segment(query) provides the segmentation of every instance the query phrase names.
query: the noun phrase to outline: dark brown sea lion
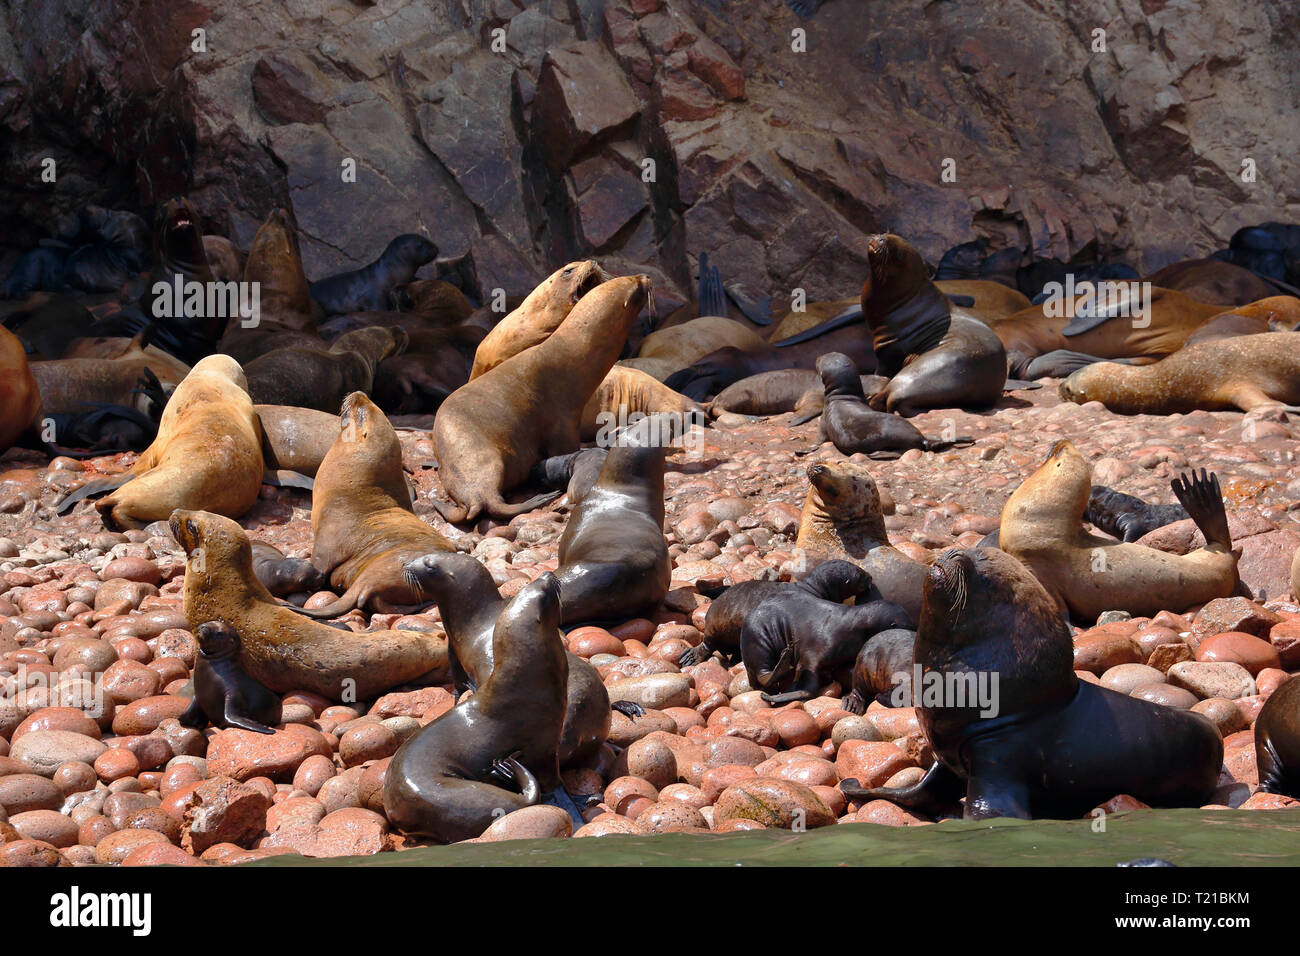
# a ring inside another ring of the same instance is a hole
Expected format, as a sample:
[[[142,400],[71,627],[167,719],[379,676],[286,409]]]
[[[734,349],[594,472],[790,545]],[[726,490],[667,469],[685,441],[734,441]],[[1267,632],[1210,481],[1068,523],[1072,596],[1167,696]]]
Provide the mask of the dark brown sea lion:
[[[1196,330],[1184,343],[1183,348],[1201,342],[1272,332],[1287,332],[1300,330],[1300,298],[1293,296],[1273,296],[1264,298],[1216,315]]]
[[[453,684],[458,697],[483,685],[493,672],[493,631],[505,603],[487,569],[471,556],[453,552],[435,552],[407,563],[404,573],[409,583],[438,605],[449,640],[449,658]],[[558,752],[561,767],[577,765],[594,755],[609,733],[611,703],[596,668],[578,656],[568,652],[567,704]],[[626,714],[644,713],[638,705],[623,701],[612,706]]]
[[[923,612],[915,644],[915,662],[923,681],[912,689],[920,724],[938,759],[920,783],[908,789],[863,788],[853,779],[841,781],[840,788],[850,800],[890,799],[905,806],[952,808],[964,792],[966,817],[1077,818],[1120,793],[1157,807],[1202,806],[1214,790],[1222,763],[1223,742],[1214,725],[1201,715],[1152,703],[1078,680],[1074,673],[1071,631],[1054,601],[1023,565],[999,549],[950,550],[933,563],[926,578]]]
[[[209,621],[202,624],[195,630],[200,652],[193,670],[193,701],[179,719],[182,725],[203,730],[209,723],[218,728],[236,728],[263,734],[273,734],[272,727],[282,720],[282,703],[278,696],[246,673],[239,664],[242,644],[238,631],[225,622]]]
[[[245,368],[251,396],[259,404],[292,406],[327,411],[337,408],[346,396],[357,391],[368,393],[372,388],[377,367],[384,359],[402,352],[408,343],[404,330],[379,327],[369,327],[342,335],[328,347],[322,342],[313,347],[298,346],[273,350],[250,361]]]
[[[1135,542],[1151,531],[1190,517],[1186,509],[1180,504],[1159,505],[1149,504],[1136,497],[1102,486],[1093,485],[1090,490],[1088,504],[1083,519],[1102,531],[1126,542]]]
[[[1157,287],[1174,290],[1199,301],[1224,306],[1242,305],[1276,294],[1275,288],[1250,270],[1226,261],[1208,258],[1176,262],[1146,276],[1143,280]]]
[[[368,701],[401,684],[444,683],[448,677],[446,638],[439,634],[390,630],[355,633],[305,618],[276,600],[254,576],[249,538],[236,522],[211,513],[178,510],[170,518],[171,532],[188,556],[184,586],[184,611],[192,630],[211,620],[232,626],[242,639],[241,664],[248,675],[278,693],[304,689],[344,703]]]
[[[389,358],[381,362],[376,372],[372,395],[376,403],[388,414],[436,414],[445,400],[457,389],[468,382],[470,363],[453,349],[443,349],[435,354],[409,353]]]
[[[740,651],[751,688],[762,691],[763,700],[776,705],[815,698],[834,680],[850,684],[850,672],[865,641],[881,631],[909,626],[910,619],[905,609],[885,601],[869,601],[849,606],[822,599],[801,588],[778,591],[765,599],[747,616],[741,630]]]
[[[212,355],[199,362],[171,396],[159,425],[157,437],[126,473],[88,482],[62,500],[58,508],[61,514],[82,498],[110,490],[95,506],[108,529],[140,528],[168,517],[177,509],[201,506],[230,517],[242,516],[255,503],[265,474],[260,426],[239,365],[227,355]]]
[[[1265,792],[1282,794],[1300,799],[1300,680],[1293,676],[1273,691],[1259,713],[1254,726],[1254,736],[1260,790]]]
[[[556,497],[553,492],[510,506],[502,495],[526,480],[534,463],[579,448],[582,410],[617,359],[631,325],[648,300],[650,285],[646,275],[615,278],[586,293],[558,329],[543,342],[505,361],[453,393],[439,408],[433,432],[441,482],[459,507],[433,502],[443,517],[454,523],[474,519],[484,512],[500,520],[524,513]]]
[[[244,257],[234,243],[224,237],[216,235],[204,235],[202,241],[204,251],[214,280],[224,282],[241,280],[244,272]]]
[[[1023,482],[1004,505],[999,530],[999,547],[1026,565],[1064,612],[1089,625],[1107,610],[1125,610],[1135,616],[1153,616],[1163,610],[1179,613],[1218,597],[1232,596],[1237,585],[1238,552],[1234,552],[1217,479],[1203,473],[1171,482],[1175,495],[1207,539],[1205,548],[1181,556],[1134,544],[1121,543],[1086,532],[1082,523],[1091,488],[1089,467],[1071,441],[1057,441],[1043,465]]]
[[[266,542],[251,541],[253,573],[270,593],[278,597],[285,597],[292,594],[311,594],[328,587],[328,579],[306,559],[287,557],[278,549]]]
[[[701,663],[716,652],[730,663],[740,655],[740,634],[746,618],[762,602],[779,591],[798,588],[822,600],[838,603],[870,595],[872,582],[868,574],[852,562],[841,560],[829,560],[816,565],[803,579],[797,582],[750,580],[729,587],[711,603],[702,629],[704,637],[700,644],[684,650],[679,660],[680,667]]]
[[[418,315],[437,325],[459,325],[474,313],[474,306],[460,289],[447,281],[436,280],[414,280],[397,289],[394,296],[398,310]]]
[[[18,336],[26,350],[30,361],[61,359],[74,339],[96,336],[96,318],[76,296],[39,294],[31,297],[19,307],[4,316],[4,326]]]
[[[653,610],[663,599],[670,587],[671,569],[664,529],[664,465],[668,445],[679,433],[671,419],[652,415],[615,434],[594,486],[579,501],[570,516],[558,545],[557,577],[561,587],[561,621],[565,626],[586,621],[625,619]]]
[[[445,843],[477,837],[498,817],[549,798],[559,803],[569,802],[560,781],[558,751],[564,724],[568,662],[558,628],[560,584],[548,572],[522,589],[500,614],[493,632],[493,669],[473,695],[408,738],[393,757],[384,778],[383,801],[388,821],[404,832],[428,836]]]
[[[157,232],[157,262],[149,277],[149,285],[140,303],[145,323],[151,328],[150,342],[190,365],[212,352],[222,333],[230,316],[221,308],[208,309],[206,304],[195,314],[176,314],[175,302],[169,300],[178,284],[213,282],[213,276],[207,260],[197,212],[187,199],[168,200],[162,210],[161,225]],[[131,327],[127,334],[134,335],[143,329]]]
[[[891,628],[875,634],[864,643],[853,666],[850,693],[843,698],[842,707],[850,713],[862,715],[872,700],[888,707],[911,706],[912,699],[913,662],[916,632],[905,628]]]
[[[0,325],[0,452],[8,449],[22,436],[35,428],[41,413],[41,394],[28,362],[22,342],[4,327]]]
[[[1293,407],[1300,403],[1300,334],[1293,332],[1275,332],[1199,343],[1186,347],[1152,365],[1137,367],[1108,363],[1093,364],[1076,371],[1058,386],[1061,398],[1080,404],[1096,400],[1118,414],[1170,415],[1198,410],[1250,410],[1267,407]]]
[[[334,589],[344,592],[338,600],[320,609],[300,612],[312,618],[333,618],[358,606],[383,611],[422,604],[422,594],[408,583],[402,572],[408,561],[434,551],[453,551],[454,545],[414,514],[398,436],[382,411],[362,393],[354,392],[342,403],[336,440],[317,472],[312,499],[313,565],[328,576]]]
[[[89,404],[121,405],[148,412],[147,404],[140,396],[140,381],[149,372],[157,378],[164,393],[175,389],[190,372],[190,368],[176,358],[151,346],[144,347],[141,336],[133,339],[78,340],[73,346],[73,356],[49,361],[31,362],[30,370],[39,387],[44,410],[48,413],[76,413]]]
[[[395,307],[394,292],[396,288],[410,282],[420,267],[432,260],[438,253],[437,245],[419,234],[404,234],[396,237],[388,245],[378,259],[359,269],[336,274],[310,284],[310,293],[326,315],[369,310],[385,310]]]

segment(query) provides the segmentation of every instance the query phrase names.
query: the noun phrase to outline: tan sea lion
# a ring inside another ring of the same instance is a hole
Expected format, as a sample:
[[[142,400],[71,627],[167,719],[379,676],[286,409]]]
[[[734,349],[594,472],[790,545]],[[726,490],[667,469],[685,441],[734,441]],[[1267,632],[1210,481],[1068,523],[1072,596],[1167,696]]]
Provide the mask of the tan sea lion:
[[[423,604],[423,595],[404,578],[403,569],[409,561],[434,551],[455,551],[454,545],[413,513],[398,436],[382,411],[361,392],[354,392],[343,401],[336,440],[317,472],[312,499],[313,565],[330,577],[331,586],[343,593],[337,601],[319,609],[300,612],[314,618],[333,618],[356,607],[390,611],[399,606]]]
[[[218,354],[202,359],[172,394],[160,421],[157,437],[126,473],[87,482],[59,503],[60,514],[67,511],[75,502],[90,495],[113,490],[94,505],[109,529],[141,528],[154,521],[167,519],[175,509],[203,507],[230,517],[242,516],[257,500],[264,474],[260,425],[239,366],[231,357]]]
[[[858,296],[839,300],[811,302],[802,310],[788,312],[774,323],[774,327],[768,338],[769,342],[774,343],[805,331],[846,312],[860,307]]]
[[[253,574],[251,549],[247,535],[234,521],[207,512],[178,510],[169,518],[172,534],[188,555],[183,596],[185,614],[192,630],[211,620],[233,627],[242,640],[240,662],[249,677],[280,693],[305,689],[337,701],[351,702],[368,701],[399,685],[411,683],[443,683],[448,679],[447,642],[441,634],[388,630],[356,633],[308,619],[276,601]]]
[[[699,403],[669,388],[646,373],[620,365],[614,365],[585,405],[582,414],[581,436],[583,441],[593,441],[603,423],[625,421],[633,414],[669,413],[677,416],[683,422],[695,420],[703,423],[706,419],[705,411]]]
[[[972,305],[965,307],[974,315],[989,324],[1008,317],[1031,306],[1030,299],[1018,290],[995,280],[935,280],[934,285],[948,297],[966,297],[974,300]]]
[[[16,440],[34,427],[41,413],[41,396],[37,382],[30,369],[22,342],[7,329],[0,325],[0,452],[8,449]]]
[[[397,305],[400,311],[415,314],[439,326],[461,324],[475,312],[474,307],[461,290],[447,281],[436,280],[414,280],[396,290]]]
[[[1237,554],[1233,550],[1217,479],[1204,473],[1172,482],[1175,495],[1207,539],[1206,547],[1186,555],[1176,555],[1092,534],[1082,528],[1091,488],[1090,469],[1071,441],[1056,442],[1044,464],[1021,484],[1004,505],[999,531],[999,547],[1025,564],[1063,610],[1076,619],[1090,624],[1107,610],[1124,610],[1135,616],[1153,616],[1163,610],[1178,613],[1216,598],[1231,596],[1237,585]]]
[[[339,416],[332,413],[293,406],[258,404],[255,409],[261,424],[264,439],[263,452],[267,469],[284,469],[312,477],[339,436]]]
[[[515,355],[544,341],[559,327],[583,296],[611,278],[592,260],[569,263],[555,272],[529,293],[521,305],[503,318],[479,343],[470,374],[471,381]]]
[[[762,352],[768,347],[763,338],[740,322],[724,317],[708,316],[695,319],[683,324],[651,333],[643,340],[637,358],[662,359],[676,364],[677,369],[687,368],[706,355],[724,348],[733,347],[745,352]]]
[[[214,280],[223,282],[240,281],[243,276],[244,264],[243,257],[238,248],[227,238],[216,235],[204,235],[202,239],[203,249]]]
[[[452,522],[471,520],[485,512],[498,519],[522,514],[557,496],[552,492],[515,505],[506,505],[502,494],[526,480],[533,465],[544,458],[574,451],[580,443],[582,410],[613,365],[627,337],[628,330],[649,298],[649,278],[640,275],[609,280],[584,296],[565,321],[544,342],[512,357],[456,391],[439,407],[433,433],[441,481],[459,508],[433,502],[443,517]]]
[[[1300,334],[1293,332],[1273,332],[1197,343],[1184,348],[1154,364],[1136,367],[1107,362],[1089,365],[1071,374],[1058,388],[1062,399],[1078,403],[1098,401],[1117,414],[1143,414],[1164,415],[1203,410],[1250,410],[1274,406],[1290,408],[1300,404]]]

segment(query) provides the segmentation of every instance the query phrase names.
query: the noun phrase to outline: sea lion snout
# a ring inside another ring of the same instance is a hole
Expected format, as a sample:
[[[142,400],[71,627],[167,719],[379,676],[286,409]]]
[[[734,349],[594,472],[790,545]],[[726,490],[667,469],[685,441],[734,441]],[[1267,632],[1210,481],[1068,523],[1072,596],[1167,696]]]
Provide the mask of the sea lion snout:
[[[195,633],[201,652],[205,658],[216,659],[237,656],[240,652],[242,644],[238,631],[221,621],[207,621],[199,626]]]

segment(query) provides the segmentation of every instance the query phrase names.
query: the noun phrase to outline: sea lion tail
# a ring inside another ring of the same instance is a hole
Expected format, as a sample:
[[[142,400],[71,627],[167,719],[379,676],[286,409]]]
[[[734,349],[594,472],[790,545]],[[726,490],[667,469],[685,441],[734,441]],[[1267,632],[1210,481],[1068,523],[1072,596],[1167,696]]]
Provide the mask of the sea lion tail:
[[[540,507],[560,497],[565,492],[556,490],[539,494],[522,502],[513,505],[505,503],[498,495],[495,500],[487,502],[483,510],[493,517],[501,519],[512,518]]]
[[[1204,536],[1208,547],[1214,545],[1225,551],[1232,551],[1232,544],[1225,508],[1217,475],[1202,469],[1200,473],[1182,474],[1171,482],[1172,489],[1179,502],[1186,510]]]
[[[359,606],[363,590],[361,584],[357,582],[335,601],[326,606],[310,610],[292,604],[288,602],[281,602],[282,606],[286,607],[303,616],[316,620],[329,619],[341,616]]]
[[[92,480],[85,483],[61,500],[56,507],[56,514],[65,514],[78,502],[87,498],[115,490],[136,477],[128,472]]]

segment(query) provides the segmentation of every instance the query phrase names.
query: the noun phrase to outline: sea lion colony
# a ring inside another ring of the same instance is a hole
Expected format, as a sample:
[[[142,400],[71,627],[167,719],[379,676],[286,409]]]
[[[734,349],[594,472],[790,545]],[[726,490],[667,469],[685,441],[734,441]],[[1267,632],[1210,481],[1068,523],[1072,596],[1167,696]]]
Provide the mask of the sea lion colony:
[[[1271,808],[1296,805],[1300,718],[1290,673],[1300,668],[1300,555],[1291,406],[1300,400],[1295,299],[1206,303],[1196,292],[1234,267],[1217,259],[1161,271],[1179,288],[1153,298],[1152,333],[1096,309],[1064,323],[1029,301],[1041,290],[962,275],[951,252],[937,280],[904,237],[874,236],[861,294],[764,325],[727,316],[716,269],[701,261],[700,308],[660,317],[647,276],[614,276],[595,261],[564,264],[505,316],[477,307],[452,285],[415,277],[437,248],[421,236],[399,236],[370,267],[308,282],[290,216],[274,210],[248,251],[241,275],[261,288],[261,321],[248,327],[237,313],[159,319],[138,298],[43,291],[9,304],[2,344],[6,455],[0,473],[0,859],[88,863],[232,863],[280,854],[349,855],[450,841],[814,827],[842,821],[917,826],[950,816],[1075,816],[1156,806]],[[186,201],[163,209],[151,277],[227,274],[245,253],[204,236]]]

